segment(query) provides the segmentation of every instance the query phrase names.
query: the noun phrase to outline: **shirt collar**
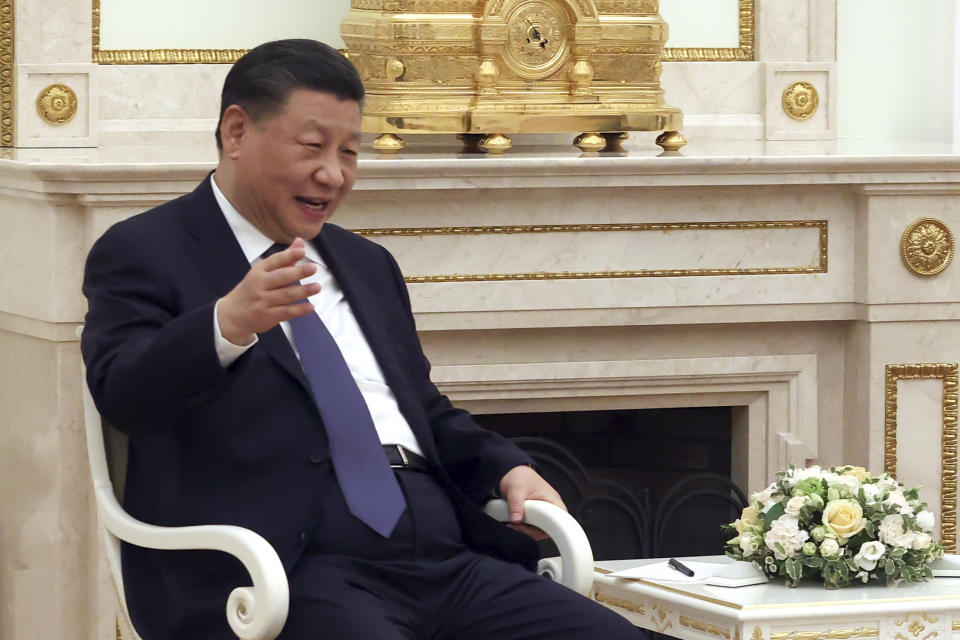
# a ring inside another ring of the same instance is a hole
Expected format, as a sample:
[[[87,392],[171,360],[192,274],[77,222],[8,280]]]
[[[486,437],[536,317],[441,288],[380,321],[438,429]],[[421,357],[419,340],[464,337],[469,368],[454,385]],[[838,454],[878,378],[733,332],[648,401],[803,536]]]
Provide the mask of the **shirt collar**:
[[[263,234],[230,203],[217,184],[215,178],[211,175],[211,185],[214,196],[229,226],[249,263],[252,264],[260,259],[263,254],[274,244],[273,240]],[[306,258],[326,270],[326,266],[323,259],[312,242],[307,241],[305,245]]]

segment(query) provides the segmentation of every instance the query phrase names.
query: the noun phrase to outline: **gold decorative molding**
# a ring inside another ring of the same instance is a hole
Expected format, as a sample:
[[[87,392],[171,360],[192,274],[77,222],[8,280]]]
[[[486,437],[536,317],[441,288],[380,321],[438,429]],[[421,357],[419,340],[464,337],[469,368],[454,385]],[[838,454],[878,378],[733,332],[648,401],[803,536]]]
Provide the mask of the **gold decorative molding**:
[[[811,83],[804,81],[792,82],[783,92],[781,102],[784,112],[791,118],[798,121],[804,121],[815,114],[819,106],[819,95],[817,90]]]
[[[950,229],[943,221],[933,218],[920,218],[911,223],[904,232],[901,239],[901,258],[908,269],[916,275],[925,276],[935,275],[943,271],[950,263],[954,253],[955,245],[953,235]]]
[[[594,597],[596,601],[607,605],[625,609],[632,612],[640,614],[645,614],[645,607],[641,604],[634,601],[602,593],[595,593]]]
[[[0,0],[0,147],[13,147],[14,141],[14,0]]]
[[[683,61],[753,61],[755,57],[755,0],[739,0],[738,5],[739,39],[739,46],[735,48],[663,48],[661,59],[668,62]]]
[[[670,608],[660,602],[652,605],[653,612],[651,616],[652,619],[657,632],[662,633],[673,626],[669,616],[672,612]]]
[[[683,626],[722,638],[726,640],[730,640],[731,634],[729,630],[721,628],[713,624],[695,619],[687,616],[679,616],[679,623]]]
[[[244,49],[157,49],[135,50],[104,50],[100,48],[100,0],[92,0],[92,62],[98,64],[130,65],[135,64],[180,64],[203,63],[211,64],[222,63],[234,63],[248,51]]]
[[[829,630],[815,631],[800,631],[780,632],[771,634],[770,640],[847,640],[851,638],[866,638],[879,637],[879,627],[859,627],[852,629]]]
[[[941,541],[946,552],[955,552],[957,529],[957,479],[958,363],[926,364],[887,364],[885,375],[884,450],[884,470],[895,477],[897,470],[897,423],[898,381],[909,379],[939,379],[943,380],[941,448]]]
[[[375,237],[547,233],[592,232],[678,231],[699,230],[791,229],[814,228],[819,230],[819,250],[818,263],[813,266],[704,269],[654,269],[619,271],[579,272],[548,272],[485,274],[451,274],[405,277],[406,282],[413,283],[581,279],[615,279],[619,278],[754,275],[814,274],[828,272],[828,222],[824,219],[798,221],[691,222],[558,225],[529,225],[499,226],[353,229],[355,233],[367,237]]]
[[[69,86],[57,83],[49,85],[40,91],[36,100],[37,112],[44,121],[55,126],[61,126],[66,124],[76,115],[78,108],[78,100],[76,94]]]
[[[750,640],[763,640],[763,634],[762,630],[760,626],[755,626]]]

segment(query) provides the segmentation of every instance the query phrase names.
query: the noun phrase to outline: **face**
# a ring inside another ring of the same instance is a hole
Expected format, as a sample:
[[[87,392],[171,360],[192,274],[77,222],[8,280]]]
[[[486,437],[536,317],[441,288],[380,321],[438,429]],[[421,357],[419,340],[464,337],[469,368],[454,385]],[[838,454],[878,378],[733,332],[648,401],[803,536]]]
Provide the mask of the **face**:
[[[233,168],[230,192],[225,194],[238,211],[267,236],[278,242],[288,243],[299,237],[309,240],[317,235],[355,183],[360,139],[361,112],[358,103],[352,100],[341,100],[330,93],[299,89],[292,92],[280,112],[265,115],[256,123],[239,105],[233,105],[225,112],[221,133],[224,139],[224,156],[230,158]]]

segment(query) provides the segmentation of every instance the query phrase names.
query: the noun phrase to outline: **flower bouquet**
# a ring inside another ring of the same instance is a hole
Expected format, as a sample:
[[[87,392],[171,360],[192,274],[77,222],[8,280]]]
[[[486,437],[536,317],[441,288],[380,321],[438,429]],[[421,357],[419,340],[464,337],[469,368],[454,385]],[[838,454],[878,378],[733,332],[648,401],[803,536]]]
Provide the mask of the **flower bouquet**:
[[[884,580],[890,585],[902,580],[917,582],[932,578],[932,573],[927,563],[943,555],[943,546],[932,537],[935,517],[919,499],[917,487],[909,490],[886,473],[874,476],[861,467],[844,466],[825,469],[814,466],[778,473],[778,480],[762,491],[754,494],[738,520],[724,527],[738,534],[727,542],[726,554],[733,558],[754,563],[769,575],[784,577],[789,586],[795,586],[801,578],[818,578],[829,588],[847,586],[855,581]]]

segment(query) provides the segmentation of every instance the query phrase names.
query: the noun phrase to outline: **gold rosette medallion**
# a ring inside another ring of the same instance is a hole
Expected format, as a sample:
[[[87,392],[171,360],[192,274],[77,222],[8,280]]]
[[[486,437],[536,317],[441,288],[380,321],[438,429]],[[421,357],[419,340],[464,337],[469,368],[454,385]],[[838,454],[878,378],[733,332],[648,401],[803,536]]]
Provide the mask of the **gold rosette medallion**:
[[[66,124],[76,115],[78,108],[78,101],[75,92],[69,87],[63,84],[52,84],[43,89],[38,95],[36,103],[38,113],[43,120],[52,125],[59,126]]]
[[[782,106],[787,115],[794,120],[802,121],[808,119],[816,113],[819,105],[819,96],[815,87],[807,82],[799,81],[791,84],[785,89],[782,95]]]
[[[931,276],[941,272],[950,264],[954,251],[954,241],[952,233],[945,223],[940,220],[932,218],[921,218],[910,224],[904,232],[901,241],[901,256],[908,269],[919,276]]]

